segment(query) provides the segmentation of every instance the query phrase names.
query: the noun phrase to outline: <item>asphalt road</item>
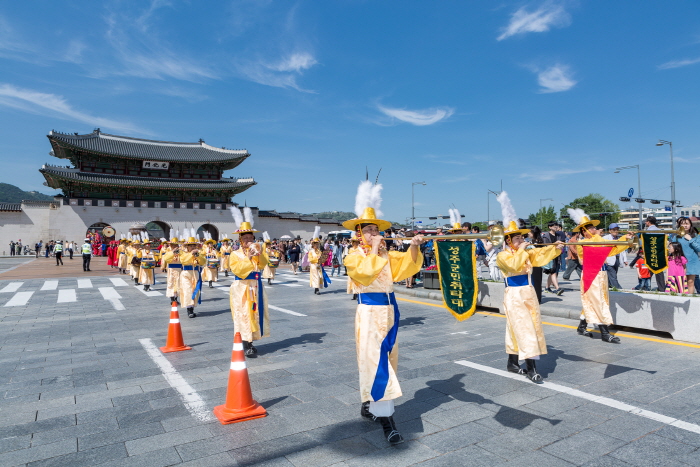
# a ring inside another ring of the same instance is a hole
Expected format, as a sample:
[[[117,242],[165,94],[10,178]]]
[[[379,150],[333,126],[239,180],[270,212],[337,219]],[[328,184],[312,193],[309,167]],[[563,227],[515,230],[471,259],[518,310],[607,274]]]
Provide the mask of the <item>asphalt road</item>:
[[[546,383],[538,386],[505,371],[504,317],[483,313],[459,323],[435,302],[400,299],[399,372],[403,395],[397,402],[395,419],[407,442],[389,447],[376,423],[361,419],[353,329],[355,305],[345,293],[345,277],[333,278],[333,284],[319,296],[314,296],[305,276],[282,273],[278,282],[268,288],[272,337],[257,342],[260,356],[247,362],[254,397],[267,408],[268,417],[224,426],[210,416],[211,409],[225,400],[233,334],[227,294],[228,278],[216,289],[206,289],[195,320],[181,315],[184,339],[193,350],[150,357],[147,348],[165,345],[170,306],[160,282],[148,296],[120,276],[32,279],[0,282],[0,465],[142,465],[150,467],[173,465],[319,465],[608,465],[700,465],[700,373],[696,370],[700,347],[623,332],[620,346],[576,335],[573,321],[548,317],[545,330],[549,352],[537,363]],[[164,377],[161,359],[173,366]],[[191,402],[196,395],[203,404],[200,411]],[[189,385],[184,397],[178,377]]]

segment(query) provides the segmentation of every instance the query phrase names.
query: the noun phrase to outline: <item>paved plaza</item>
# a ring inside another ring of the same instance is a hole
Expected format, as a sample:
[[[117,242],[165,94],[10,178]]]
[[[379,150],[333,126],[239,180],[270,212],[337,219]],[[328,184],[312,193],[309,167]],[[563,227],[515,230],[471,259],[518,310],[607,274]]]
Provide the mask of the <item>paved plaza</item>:
[[[214,289],[205,288],[197,319],[187,319],[181,310],[183,335],[192,350],[163,355],[154,361],[146,350],[165,345],[170,308],[160,273],[152,292],[144,292],[122,274],[56,273],[51,259],[40,259],[0,275],[0,465],[63,466],[128,465],[152,467],[174,465],[201,466],[264,465],[287,466],[362,465],[416,465],[659,466],[700,465],[700,374],[697,370],[700,347],[648,334],[619,331],[623,343],[615,345],[576,335],[574,321],[545,316],[548,353],[537,364],[546,382],[540,386],[505,371],[504,317],[483,312],[459,324],[438,302],[400,295],[399,376],[404,396],[397,401],[395,419],[407,442],[389,447],[378,424],[361,419],[354,340],[354,302],[345,294],[346,277],[332,278],[332,285],[317,297],[308,286],[308,275],[281,270],[274,285],[267,287],[273,337],[258,341],[259,357],[247,360],[253,395],[269,412],[266,418],[223,426],[211,414],[211,409],[225,401],[233,335],[228,299],[229,278],[223,278]],[[28,267],[44,269],[47,273],[29,278]],[[196,410],[192,397],[202,401],[206,410]],[[16,266],[3,258],[0,270]],[[188,385],[170,384],[182,376]]]

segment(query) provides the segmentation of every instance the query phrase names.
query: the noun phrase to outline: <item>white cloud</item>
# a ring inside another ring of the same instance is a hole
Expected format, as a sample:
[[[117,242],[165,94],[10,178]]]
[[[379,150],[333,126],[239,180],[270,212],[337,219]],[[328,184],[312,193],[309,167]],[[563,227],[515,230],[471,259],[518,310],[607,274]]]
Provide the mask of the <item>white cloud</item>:
[[[551,1],[546,2],[534,11],[529,11],[527,7],[521,7],[512,15],[509,23],[497,39],[499,41],[515,35],[531,32],[545,32],[554,27],[564,27],[569,25],[571,21],[571,17],[560,3]]]
[[[309,69],[318,63],[311,53],[307,52],[296,52],[271,63],[263,60],[253,61],[242,61],[235,64],[237,71],[245,78],[256,83],[273,87],[290,88],[305,92],[314,93],[314,91],[308,90],[301,88],[297,82],[297,78],[302,75],[304,71]]]
[[[96,117],[72,108],[64,97],[23,88],[19,88],[10,84],[0,84],[0,105],[17,109],[27,112],[42,115],[52,114],[60,118],[79,122],[102,128],[108,128],[129,133],[149,134],[130,123],[100,117]]]
[[[302,70],[305,70],[310,68],[318,63],[312,55],[306,51],[302,53],[294,53],[278,62],[277,64],[269,65],[268,68],[282,72],[292,72],[301,73]]]
[[[678,68],[699,63],[700,63],[700,58],[693,59],[675,60],[664,63],[658,66],[658,69],[669,69]]]
[[[520,178],[536,181],[548,181],[558,179],[568,175],[591,172],[597,172],[605,170],[602,167],[597,166],[593,167],[578,169],[569,169],[547,170],[539,170],[535,172],[521,174]]]
[[[449,107],[440,107],[418,110],[409,110],[386,107],[379,105],[377,107],[379,111],[392,118],[418,126],[425,126],[434,124],[448,118],[454,114],[454,109]]]
[[[567,91],[576,85],[577,81],[573,79],[572,74],[569,67],[565,65],[557,64],[543,70],[532,68],[537,74],[538,84],[541,86],[540,93],[551,93]]]

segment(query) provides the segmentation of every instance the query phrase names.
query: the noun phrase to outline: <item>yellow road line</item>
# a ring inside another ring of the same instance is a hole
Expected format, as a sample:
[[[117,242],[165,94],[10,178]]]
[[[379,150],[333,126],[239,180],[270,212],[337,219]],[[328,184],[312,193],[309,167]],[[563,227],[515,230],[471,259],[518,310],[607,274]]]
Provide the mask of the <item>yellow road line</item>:
[[[635,339],[674,345],[695,348],[700,348],[700,345],[668,340],[659,339],[634,335],[622,332],[615,332],[614,334],[618,336],[622,336]],[[444,304],[430,303],[397,297],[397,300],[418,304],[441,308],[448,309]],[[556,323],[546,322],[541,322],[546,325],[573,329],[577,329],[577,326],[568,325]],[[505,318],[505,316],[498,313],[484,312],[476,312],[476,313],[487,316]],[[591,332],[600,332],[595,330]]]

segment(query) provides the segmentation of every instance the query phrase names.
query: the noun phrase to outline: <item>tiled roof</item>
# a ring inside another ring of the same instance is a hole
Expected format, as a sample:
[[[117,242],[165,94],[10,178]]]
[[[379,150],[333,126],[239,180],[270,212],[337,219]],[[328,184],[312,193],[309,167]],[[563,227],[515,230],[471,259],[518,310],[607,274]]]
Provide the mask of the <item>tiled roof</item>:
[[[309,222],[313,222],[323,224],[333,224],[340,225],[341,223],[335,219],[331,218],[319,218],[312,216],[304,216],[298,213],[289,212],[285,212],[279,213],[274,210],[258,210],[258,217],[277,217],[283,219],[296,219],[300,221]]]
[[[12,211],[17,212],[21,211],[21,203],[0,203],[0,211]]]
[[[236,150],[219,148],[208,145],[202,141],[194,143],[184,143],[149,140],[108,134],[96,130],[92,133],[83,135],[73,134],[68,134],[52,131],[47,135],[52,144],[56,157],[67,158],[64,148],[75,148],[97,153],[105,154],[134,159],[195,163],[200,162],[224,162],[241,161],[250,155],[246,149]]]
[[[192,189],[199,190],[222,189],[227,190],[236,189],[240,192],[256,184],[253,178],[240,178],[209,180],[200,180],[164,179],[105,174],[82,172],[78,169],[45,165],[39,170],[47,180],[48,184],[54,188],[60,188],[51,185],[51,179],[62,179],[75,181],[81,183],[110,186],[128,186],[173,189]]]

